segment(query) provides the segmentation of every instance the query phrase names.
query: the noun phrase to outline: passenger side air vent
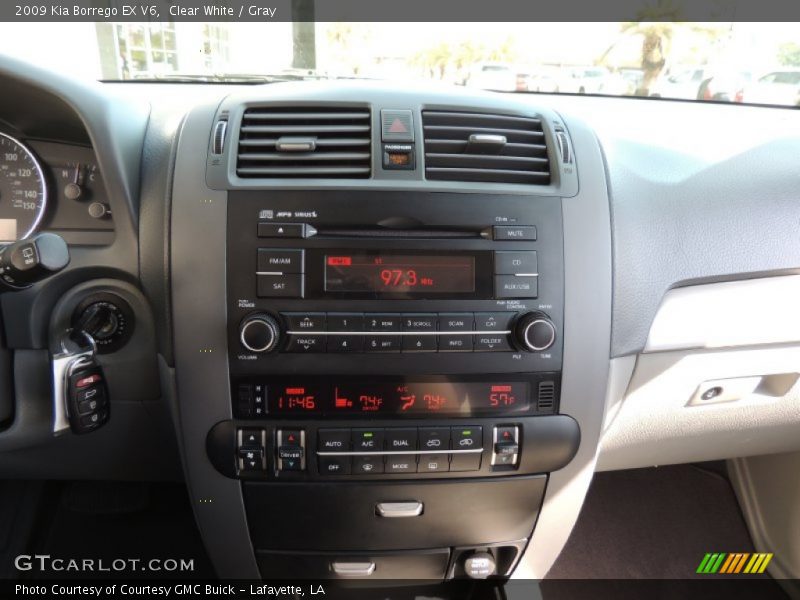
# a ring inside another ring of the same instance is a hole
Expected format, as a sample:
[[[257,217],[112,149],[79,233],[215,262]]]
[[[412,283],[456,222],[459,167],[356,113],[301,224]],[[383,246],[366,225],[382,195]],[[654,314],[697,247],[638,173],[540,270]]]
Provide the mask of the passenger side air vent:
[[[546,185],[550,183],[549,161],[541,119],[533,117],[461,112],[437,111],[423,111],[425,165],[426,179],[436,180]]]
[[[554,407],[555,397],[555,383],[552,381],[542,381],[538,383],[537,412],[552,412]]]
[[[370,112],[367,108],[337,107],[260,107],[247,109],[243,116],[239,137],[237,165],[237,175],[244,178],[368,178],[371,173],[371,123]]]

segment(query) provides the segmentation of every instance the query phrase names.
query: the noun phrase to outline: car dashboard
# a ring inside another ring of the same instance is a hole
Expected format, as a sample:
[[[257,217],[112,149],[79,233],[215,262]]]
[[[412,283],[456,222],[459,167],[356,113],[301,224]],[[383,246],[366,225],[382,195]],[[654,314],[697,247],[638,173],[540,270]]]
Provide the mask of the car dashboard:
[[[36,173],[6,178],[34,194],[31,211],[0,203],[0,228],[9,242],[39,234],[58,234],[69,247],[69,266],[33,285],[0,294],[4,337],[0,357],[0,476],[11,478],[185,481],[204,545],[220,578],[254,579],[283,577],[444,580],[478,575],[542,579],[563,549],[595,472],[728,458],[736,466],[741,497],[759,498],[746,474],[759,467],[748,457],[798,451],[800,334],[794,308],[800,296],[798,222],[800,114],[791,110],[640,99],[476,92],[461,88],[400,86],[385,82],[334,81],[242,86],[128,83],[84,84],[3,57],[0,78],[9,93],[0,97],[0,140],[33,159]],[[73,347],[74,332],[92,329],[93,348]]]

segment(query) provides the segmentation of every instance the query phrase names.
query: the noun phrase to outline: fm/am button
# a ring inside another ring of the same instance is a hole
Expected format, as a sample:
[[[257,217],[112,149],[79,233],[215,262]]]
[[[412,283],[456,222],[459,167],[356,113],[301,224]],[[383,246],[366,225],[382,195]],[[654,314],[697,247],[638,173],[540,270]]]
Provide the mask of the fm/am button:
[[[297,274],[304,273],[304,250],[300,249],[275,249],[259,248],[257,256],[257,270],[260,272]]]

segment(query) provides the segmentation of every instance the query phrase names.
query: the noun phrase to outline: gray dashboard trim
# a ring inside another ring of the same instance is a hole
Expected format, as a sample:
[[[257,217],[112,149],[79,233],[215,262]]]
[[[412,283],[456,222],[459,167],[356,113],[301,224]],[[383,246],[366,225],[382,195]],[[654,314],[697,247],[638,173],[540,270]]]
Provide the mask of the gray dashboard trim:
[[[581,443],[575,458],[565,468],[550,474],[545,497],[532,538],[514,574],[518,578],[543,578],[563,548],[577,519],[594,472],[598,445],[603,421],[609,362],[609,345],[611,326],[611,276],[612,264],[609,204],[603,158],[597,139],[589,127],[578,119],[566,118],[565,122],[571,134],[576,156],[580,156],[580,191],[576,197],[562,200],[564,231],[564,258],[565,266],[564,355],[560,409],[577,420],[581,429]]]
[[[179,434],[182,440],[187,482],[195,516],[210,557],[220,578],[258,579],[259,574],[249,536],[240,483],[219,473],[209,461],[206,451],[206,435],[217,422],[232,418],[228,374],[226,330],[226,241],[227,193],[209,189],[205,183],[206,148],[217,104],[202,104],[192,110],[185,121],[180,134],[174,180],[171,227],[172,238],[171,255],[172,295],[175,309],[173,316]]]

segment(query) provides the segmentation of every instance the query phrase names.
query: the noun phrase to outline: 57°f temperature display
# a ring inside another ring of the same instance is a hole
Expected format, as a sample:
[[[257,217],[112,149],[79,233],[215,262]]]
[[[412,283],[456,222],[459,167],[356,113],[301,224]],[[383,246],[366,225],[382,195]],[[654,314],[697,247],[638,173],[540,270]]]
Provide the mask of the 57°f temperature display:
[[[347,254],[349,255],[325,255],[325,290],[333,292],[362,292],[416,294],[423,295],[429,293],[469,293],[475,291],[475,260],[474,256],[442,255]]]

